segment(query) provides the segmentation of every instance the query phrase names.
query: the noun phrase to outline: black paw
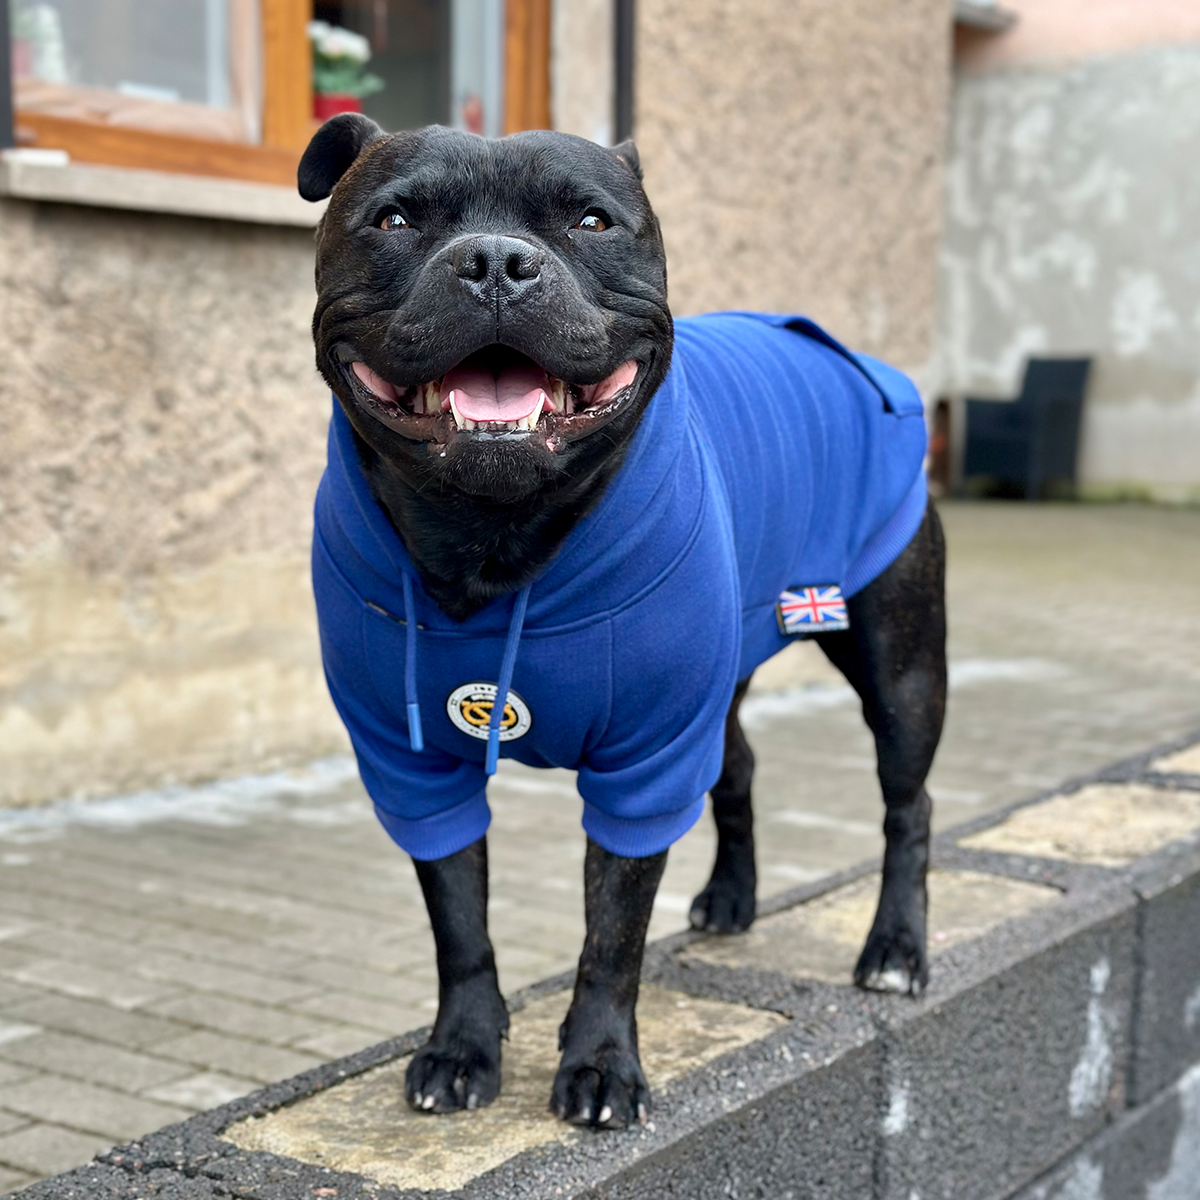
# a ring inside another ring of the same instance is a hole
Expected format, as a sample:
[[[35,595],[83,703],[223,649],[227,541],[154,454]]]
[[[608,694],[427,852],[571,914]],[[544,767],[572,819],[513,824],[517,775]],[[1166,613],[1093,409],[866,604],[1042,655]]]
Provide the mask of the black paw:
[[[650,1092],[635,1051],[609,1046],[581,1059],[565,1054],[555,1079],[550,1106],[555,1115],[571,1124],[607,1129],[624,1129],[635,1121],[645,1124],[650,1112]]]
[[[866,990],[919,996],[928,984],[929,972],[923,933],[917,933],[910,925],[900,924],[892,928],[872,929],[854,972],[854,983]]]
[[[405,1091],[410,1106],[419,1111],[441,1113],[482,1107],[491,1103],[499,1093],[501,1056],[500,1047],[502,1028],[492,1031],[472,1030],[435,1036],[415,1054],[407,1069]]]
[[[756,875],[751,844],[743,853],[730,846],[726,851],[727,857],[724,862],[720,856],[708,884],[694,899],[688,915],[692,929],[720,933],[737,933],[748,929],[756,916]]]

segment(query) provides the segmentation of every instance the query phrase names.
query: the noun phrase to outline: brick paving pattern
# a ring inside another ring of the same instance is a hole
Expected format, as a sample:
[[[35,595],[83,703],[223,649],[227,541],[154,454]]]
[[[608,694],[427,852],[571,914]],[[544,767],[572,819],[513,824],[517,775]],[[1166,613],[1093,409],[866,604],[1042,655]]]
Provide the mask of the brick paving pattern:
[[[378,829],[347,761],[332,761],[283,775],[117,800],[0,814],[0,1192],[81,1163],[97,1150],[432,1019],[436,992],[432,944],[411,865]],[[1196,598],[1200,593],[1200,511],[1130,507],[943,505],[950,547],[952,705],[931,785],[941,828],[1200,725],[1200,644]],[[756,794],[763,892],[777,891],[881,852],[873,751],[852,694],[812,646],[799,646],[767,667],[744,709],[759,760]],[[492,786],[492,923],[504,988],[511,989],[571,966],[582,942],[582,838],[574,783],[567,773],[529,771],[509,764]],[[673,849],[652,925],[652,936],[678,929],[710,865],[713,840],[707,819]]]

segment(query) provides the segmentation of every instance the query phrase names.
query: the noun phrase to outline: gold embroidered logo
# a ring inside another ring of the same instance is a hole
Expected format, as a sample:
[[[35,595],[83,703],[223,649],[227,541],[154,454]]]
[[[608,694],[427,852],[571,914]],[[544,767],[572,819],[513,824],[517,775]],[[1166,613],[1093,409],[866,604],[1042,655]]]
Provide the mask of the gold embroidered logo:
[[[459,686],[451,693],[447,701],[447,712],[453,724],[466,734],[484,740],[488,739],[492,714],[497,691],[497,684],[476,681]],[[515,691],[510,690],[501,717],[499,736],[501,741],[510,741],[526,735],[532,724],[529,708]]]

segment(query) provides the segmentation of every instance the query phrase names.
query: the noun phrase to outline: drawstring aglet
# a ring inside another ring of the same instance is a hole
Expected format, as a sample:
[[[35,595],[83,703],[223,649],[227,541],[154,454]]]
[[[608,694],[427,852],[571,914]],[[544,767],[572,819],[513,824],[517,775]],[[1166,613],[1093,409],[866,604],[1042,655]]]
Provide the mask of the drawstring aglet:
[[[411,747],[414,752],[422,752],[424,748],[420,709],[419,704],[411,701],[407,706],[407,711],[409,730],[409,735]]]

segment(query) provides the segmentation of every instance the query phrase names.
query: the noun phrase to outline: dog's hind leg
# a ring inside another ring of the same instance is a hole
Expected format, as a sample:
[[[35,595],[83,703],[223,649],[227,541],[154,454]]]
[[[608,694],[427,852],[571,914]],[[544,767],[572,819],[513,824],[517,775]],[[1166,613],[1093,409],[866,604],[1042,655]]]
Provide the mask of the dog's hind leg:
[[[865,718],[874,735],[885,810],[884,828],[886,843],[880,898],[874,921],[854,973],[854,981],[863,988],[919,994],[928,981],[926,942],[926,883],[931,803],[924,784],[941,734],[946,692],[944,577],[944,542],[939,519],[931,504],[920,527],[905,550],[879,577],[847,602],[851,629],[816,637],[828,657],[846,676],[861,698]]]
[[[710,792],[718,839],[715,862],[709,882],[693,901],[689,916],[692,928],[722,933],[742,932],[750,926],[755,916],[756,873],[751,792],[754,757],[739,721],[739,707],[750,682],[749,677],[737,685],[726,717],[724,758],[720,778]]]
[[[496,1098],[500,1084],[500,1041],[507,1033],[510,1018],[499,989],[493,949],[487,931],[488,874],[486,840],[482,838],[461,851],[440,859],[414,863],[430,916],[436,947],[440,1002],[431,1039],[413,1056],[406,1073],[406,1097],[417,1110],[440,1113],[486,1105]]]

